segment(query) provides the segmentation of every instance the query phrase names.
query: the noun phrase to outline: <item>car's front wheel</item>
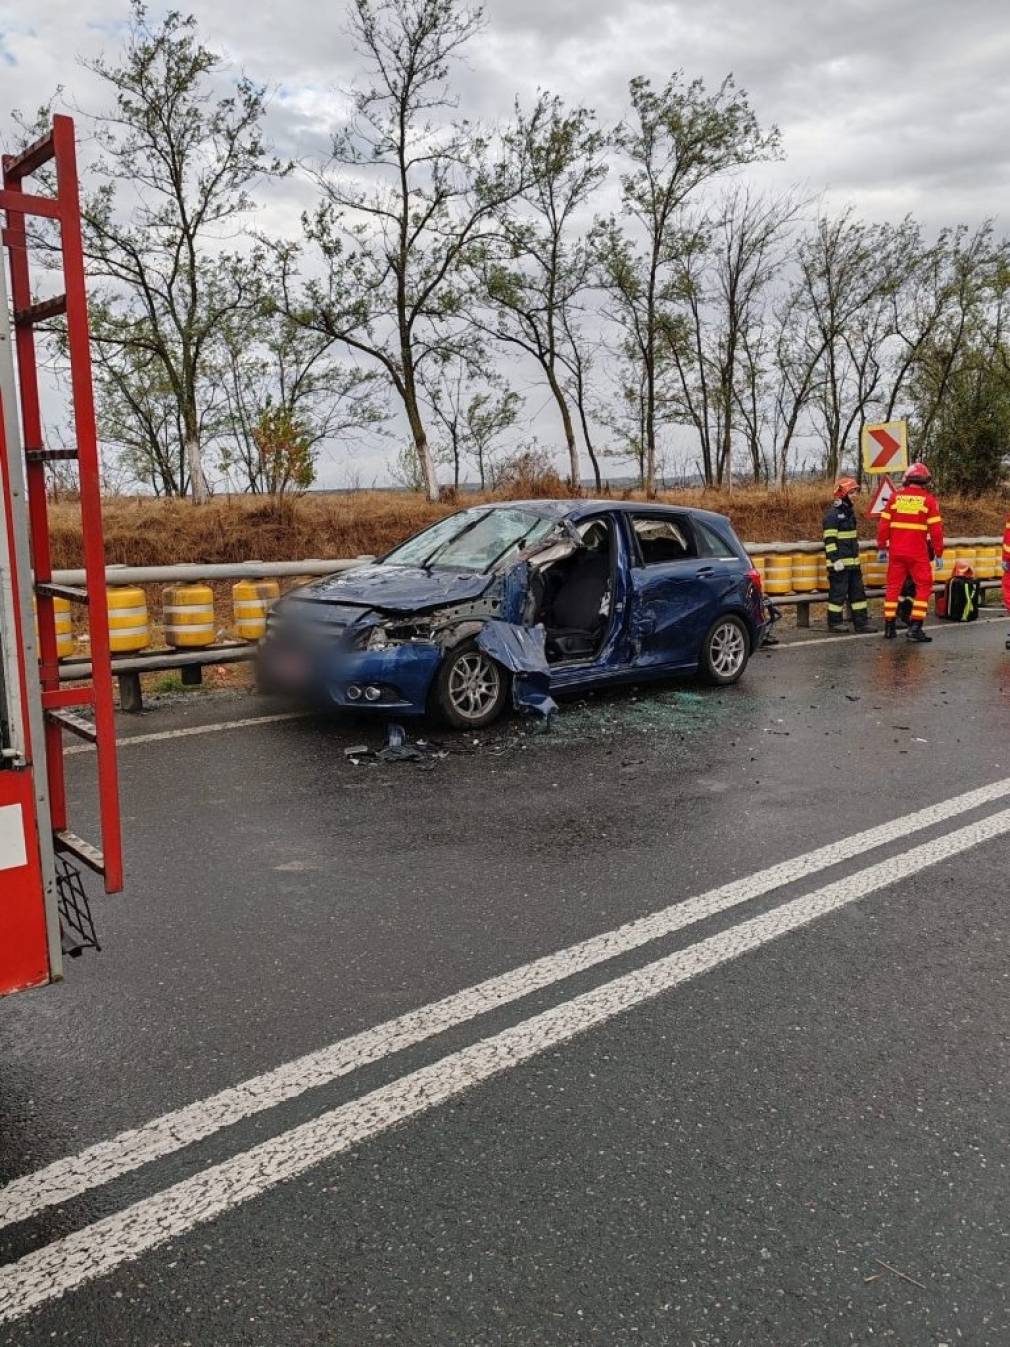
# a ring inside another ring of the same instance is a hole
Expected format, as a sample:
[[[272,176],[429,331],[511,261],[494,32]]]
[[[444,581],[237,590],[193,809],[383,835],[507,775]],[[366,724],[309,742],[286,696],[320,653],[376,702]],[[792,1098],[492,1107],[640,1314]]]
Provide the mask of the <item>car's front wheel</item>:
[[[743,620],[735,615],[727,614],[719,618],[711,627],[706,635],[702,648],[699,670],[704,681],[717,686],[728,686],[739,680],[745,669],[751,653],[751,638],[749,630]]]
[[[433,708],[445,723],[460,729],[480,729],[492,723],[503,711],[508,696],[509,680],[507,672],[491,658],[471,638],[448,650],[439,668],[432,689]]]

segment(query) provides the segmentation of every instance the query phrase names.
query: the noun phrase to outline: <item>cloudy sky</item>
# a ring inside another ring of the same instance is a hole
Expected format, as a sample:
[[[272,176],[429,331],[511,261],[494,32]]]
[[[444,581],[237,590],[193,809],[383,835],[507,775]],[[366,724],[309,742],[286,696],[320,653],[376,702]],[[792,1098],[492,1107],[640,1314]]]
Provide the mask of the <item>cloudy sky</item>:
[[[595,107],[606,123],[623,115],[628,77],[641,73],[660,81],[676,68],[715,84],[731,71],[749,93],[761,122],[780,125],[787,159],[758,173],[765,184],[798,184],[834,204],[851,202],[868,218],[893,221],[911,212],[930,228],[1004,214],[1010,174],[1010,10],[1002,0],[683,0],[486,0],[487,28],[471,48],[458,80],[465,113],[487,120],[507,115],[516,94],[528,99],[539,86]],[[345,102],[340,93],[356,73],[340,0],[329,6],[310,0],[201,0],[193,6],[206,40],[239,68],[273,87],[269,129],[280,151],[297,158],[321,157]],[[87,110],[106,100],[78,59],[116,46],[128,11],[124,0],[1,0],[0,7],[0,137],[4,137],[12,108],[33,109],[62,84],[68,97]],[[261,227],[292,232],[298,211],[311,197],[306,186],[290,179],[263,197]]]

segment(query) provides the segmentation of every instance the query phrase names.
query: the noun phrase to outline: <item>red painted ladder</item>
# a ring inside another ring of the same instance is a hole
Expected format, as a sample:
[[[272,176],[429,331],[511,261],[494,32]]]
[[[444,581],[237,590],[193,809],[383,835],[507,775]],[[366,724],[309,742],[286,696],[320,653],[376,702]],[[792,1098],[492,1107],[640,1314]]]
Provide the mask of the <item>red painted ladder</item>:
[[[74,129],[71,118],[56,115],[51,132],[18,155],[3,157],[0,193],[0,224],[10,260],[10,284],[30,542],[39,630],[39,664],[49,802],[55,850],[102,875],[107,893],[122,889],[122,851],[100,486]],[[44,442],[34,328],[37,324],[64,315],[66,320],[75,443],[73,449],[47,448]],[[85,587],[80,589],[53,584],[47,498],[47,464],[69,459],[78,462]],[[65,732],[96,745],[101,846],[84,840],[69,828],[63,749]],[[91,684],[64,687],[60,680],[54,600],[59,597],[87,607],[92,669]],[[56,222],[64,293],[38,303],[33,297],[27,223],[31,218]],[[55,193],[38,196],[25,189],[25,181],[52,163]]]

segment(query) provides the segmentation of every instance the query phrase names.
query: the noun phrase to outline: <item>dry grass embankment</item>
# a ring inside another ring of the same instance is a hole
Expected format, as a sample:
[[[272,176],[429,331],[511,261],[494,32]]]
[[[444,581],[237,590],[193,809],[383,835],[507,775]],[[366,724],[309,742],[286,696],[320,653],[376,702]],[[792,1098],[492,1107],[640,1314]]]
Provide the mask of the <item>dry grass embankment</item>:
[[[458,507],[450,504],[432,504],[413,493],[368,491],[351,494],[309,495],[275,503],[260,497],[220,497],[197,509],[186,501],[145,498],[109,498],[105,503],[106,559],[111,563],[154,565],[188,562],[226,563],[239,561],[332,558],[381,553],[405,537]],[[788,541],[817,538],[831,488],[804,483],[781,492],[747,487],[728,492],[688,490],[661,493],[661,501],[705,508],[729,515],[739,536],[748,541]],[[941,502],[950,535],[995,535],[1001,533],[1008,503],[994,496],[981,500],[945,498]],[[51,507],[55,567],[77,567],[81,560],[77,506],[61,502]],[[489,497],[465,495],[460,504],[472,504]],[[861,528],[867,538],[874,533],[872,522],[863,520]],[[622,492],[620,498],[641,499],[640,493]]]

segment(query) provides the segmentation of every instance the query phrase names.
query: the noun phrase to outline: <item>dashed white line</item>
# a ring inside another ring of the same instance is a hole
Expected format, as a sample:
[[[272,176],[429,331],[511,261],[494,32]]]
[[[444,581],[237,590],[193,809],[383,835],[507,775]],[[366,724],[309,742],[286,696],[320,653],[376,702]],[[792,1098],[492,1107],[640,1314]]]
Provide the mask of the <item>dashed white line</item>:
[[[417,1116],[677,986],[864,897],[1010,832],[1010,810],[1006,810],[860,871],[602,985],[281,1134],[112,1215],[22,1257],[0,1271],[0,1322],[15,1320],[39,1306],[100,1277],[400,1123]]]
[[[1010,778],[1005,778],[821,847],[660,910],[489,979],[440,1000],[339,1041],[109,1139],[10,1182],[0,1194],[0,1228],[21,1221],[207,1137],[224,1128],[448,1030],[660,938],[873,850],[1010,795]]]
[[[116,742],[118,748],[125,748],[137,745],[215,733],[306,718],[312,712],[304,711],[288,712],[187,727],[118,738]],[[95,745],[85,744],[65,748],[65,756],[95,751]]]

